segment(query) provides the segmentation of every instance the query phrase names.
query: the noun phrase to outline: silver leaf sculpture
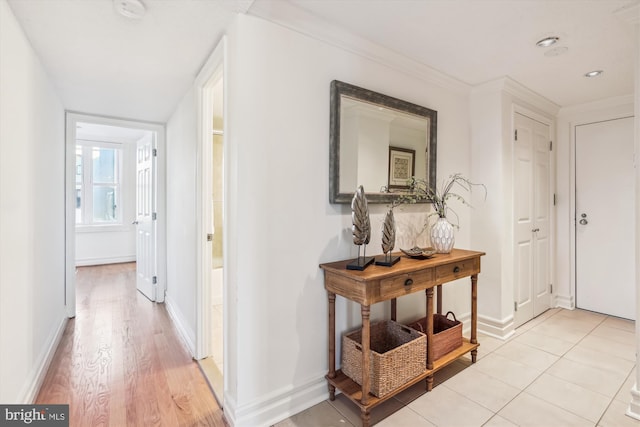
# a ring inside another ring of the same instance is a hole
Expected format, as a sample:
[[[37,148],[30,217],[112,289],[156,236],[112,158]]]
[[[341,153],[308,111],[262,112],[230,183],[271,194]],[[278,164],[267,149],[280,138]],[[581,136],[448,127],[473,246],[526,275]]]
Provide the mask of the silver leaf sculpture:
[[[382,233],[382,250],[385,255],[394,248],[395,244],[396,231],[395,230],[395,221],[393,211],[393,209],[389,209],[387,213],[383,224]]]
[[[363,186],[359,186],[352,200],[351,206],[352,210],[352,229],[355,245],[365,245],[369,243],[371,235],[371,228],[367,201]]]

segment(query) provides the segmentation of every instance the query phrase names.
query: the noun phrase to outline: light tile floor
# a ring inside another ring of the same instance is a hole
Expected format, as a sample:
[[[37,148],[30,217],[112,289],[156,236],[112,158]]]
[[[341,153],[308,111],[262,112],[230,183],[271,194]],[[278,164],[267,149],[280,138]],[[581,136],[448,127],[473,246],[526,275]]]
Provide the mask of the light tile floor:
[[[640,422],[625,415],[630,399],[630,391],[635,381],[635,324],[631,321],[582,310],[551,309],[517,329],[515,335],[506,341],[479,334],[480,345],[477,363],[472,364],[468,355],[435,374],[433,391],[425,394],[423,381],[373,409],[371,413],[372,423],[380,427],[529,426],[550,427],[581,426],[617,427],[640,426]],[[360,413],[356,406],[341,394],[332,402],[328,400],[279,423],[275,427],[340,427],[361,426]]]

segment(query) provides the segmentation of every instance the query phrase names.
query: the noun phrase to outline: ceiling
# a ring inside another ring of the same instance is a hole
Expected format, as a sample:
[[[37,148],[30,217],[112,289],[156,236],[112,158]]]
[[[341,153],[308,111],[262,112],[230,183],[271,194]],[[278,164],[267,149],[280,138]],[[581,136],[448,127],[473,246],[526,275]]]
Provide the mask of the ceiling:
[[[633,93],[635,38],[631,21],[637,22],[637,9],[630,11],[640,0],[285,0],[142,0],[146,8],[146,16],[136,21],[116,14],[112,0],[7,0],[10,6],[57,88],[66,109],[85,113],[165,123],[236,14],[245,13],[263,17],[309,33],[319,28],[339,34],[349,33],[380,45],[470,85],[475,85],[508,76],[559,105],[566,106]],[[545,49],[536,47],[535,42],[549,34],[559,37],[558,45]],[[600,77],[588,79],[583,74],[594,69],[605,70]],[[295,10],[300,13],[273,14],[275,9]],[[558,46],[565,53],[550,56]]]

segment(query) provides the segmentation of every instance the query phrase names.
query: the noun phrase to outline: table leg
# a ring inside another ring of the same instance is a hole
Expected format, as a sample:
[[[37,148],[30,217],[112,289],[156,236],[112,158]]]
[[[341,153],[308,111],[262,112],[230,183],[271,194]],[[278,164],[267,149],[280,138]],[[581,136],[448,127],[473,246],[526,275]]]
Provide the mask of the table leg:
[[[362,327],[362,396],[361,401],[362,405],[367,405],[370,388],[370,310],[370,306],[366,305],[361,305]]]
[[[332,379],[336,377],[335,360],[335,306],[336,294],[332,292],[328,292],[328,308],[329,312],[328,331],[329,329],[328,338],[328,347],[329,351],[328,358],[329,358],[328,362],[329,367],[328,378]],[[329,397],[331,401],[335,400],[335,386],[329,383],[328,385],[329,391]]]
[[[437,303],[436,301],[437,307],[437,312],[438,314],[442,314],[442,285],[438,285],[437,288]]]
[[[396,298],[392,298],[394,299],[391,299],[391,320],[396,321],[397,317],[397,302]]]
[[[370,415],[370,411],[366,409],[361,409],[361,415],[362,427],[370,427],[371,419]]]
[[[471,333],[470,342],[473,344],[477,344],[477,278],[478,278],[477,274],[471,275]],[[476,363],[477,353],[477,348],[471,351],[472,363]]]
[[[434,291],[432,287],[425,290],[426,294],[426,327],[427,349],[427,358],[426,365],[427,369],[433,369],[433,307],[433,295]],[[429,375],[427,378],[427,391],[431,391],[433,387],[433,375]]]

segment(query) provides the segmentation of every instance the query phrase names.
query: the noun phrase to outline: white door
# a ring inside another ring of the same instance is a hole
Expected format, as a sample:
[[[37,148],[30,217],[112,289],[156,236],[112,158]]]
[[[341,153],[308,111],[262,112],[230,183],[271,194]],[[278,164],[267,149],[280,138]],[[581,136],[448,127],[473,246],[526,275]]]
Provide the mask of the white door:
[[[576,169],[576,210],[575,214],[576,240],[576,305],[580,308],[635,320],[635,225],[635,177],[633,161],[634,157],[634,119],[631,117],[584,125],[576,126]]]
[[[136,154],[137,189],[136,194],[136,237],[137,289],[152,301],[157,301],[156,288],[156,245],[155,214],[154,210],[155,202],[154,143],[155,133],[150,133],[138,142]]]
[[[515,238],[514,271],[514,321],[516,327],[547,310],[550,305],[550,289],[551,281],[550,264],[551,248],[550,227],[551,201],[550,178],[550,153],[551,147],[549,126],[517,113],[515,117],[514,154],[514,234]]]

